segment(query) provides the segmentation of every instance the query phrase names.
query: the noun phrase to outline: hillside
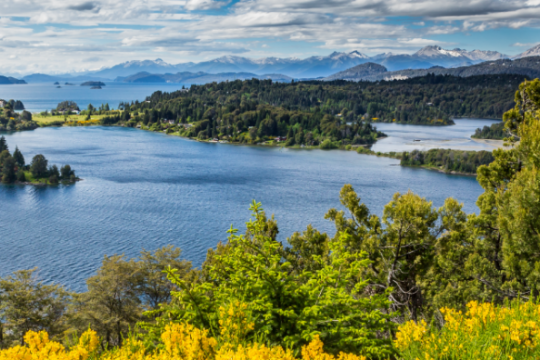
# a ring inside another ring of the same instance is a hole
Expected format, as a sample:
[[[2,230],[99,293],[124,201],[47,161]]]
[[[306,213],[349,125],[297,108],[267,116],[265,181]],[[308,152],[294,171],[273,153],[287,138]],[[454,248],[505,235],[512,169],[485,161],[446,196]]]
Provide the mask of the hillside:
[[[16,78],[3,76],[0,75],[0,85],[20,84],[27,84],[26,81],[17,79]]]
[[[146,72],[142,72],[126,77],[118,77],[115,81],[134,83],[173,83],[196,84],[201,84],[226,81],[243,80],[255,78],[260,79],[270,79],[277,82],[291,82],[293,78],[279,74],[271,74],[259,75],[252,73],[227,73],[211,74],[203,72],[191,73],[193,72],[181,72],[174,74],[153,74]]]
[[[448,75],[462,77],[466,77],[482,75],[494,75],[511,74],[520,75],[524,77],[533,78],[540,77],[540,56],[526,57],[514,60],[506,59],[484,62],[479,64],[454,68],[450,68],[434,67],[426,69],[412,69],[382,72],[375,74],[360,75],[356,77],[347,77],[346,79],[352,81],[366,81],[397,80],[425,76],[428,74],[443,75]],[[323,80],[334,80],[339,77],[337,73]]]
[[[374,128],[378,122],[392,122],[405,124],[442,125],[453,124],[452,117],[501,118],[503,113],[513,107],[514,92],[522,80],[520,76],[511,75],[460,77],[430,75],[401,81],[365,82],[357,83],[339,80],[330,82],[311,81],[307,82],[281,83],[257,79],[196,85],[173,93],[155,92],[143,102],[121,103],[120,107],[130,116],[103,118],[105,124],[122,124],[130,126],[139,126],[152,131],[177,132],[181,135],[202,140],[213,139],[239,143],[256,143],[281,141],[290,146],[323,146],[328,148],[370,144],[383,135]]]
[[[336,80],[340,79],[345,80],[352,80],[369,76],[377,75],[383,73],[387,72],[387,70],[384,66],[374,63],[370,62],[368,63],[362,64],[349,69],[338,73],[328,77],[324,80]]]

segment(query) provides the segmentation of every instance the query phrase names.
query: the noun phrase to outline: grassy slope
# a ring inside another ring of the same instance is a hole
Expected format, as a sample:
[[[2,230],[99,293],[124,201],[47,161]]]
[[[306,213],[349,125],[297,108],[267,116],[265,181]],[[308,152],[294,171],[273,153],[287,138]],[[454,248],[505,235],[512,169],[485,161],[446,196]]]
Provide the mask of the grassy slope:
[[[39,114],[33,114],[32,119],[40,125],[46,125],[51,123],[61,121],[59,122],[64,122],[64,115],[48,116],[43,116]],[[86,121],[87,115],[67,115],[67,121],[73,121],[82,122]],[[99,120],[107,115],[92,115],[90,120]]]

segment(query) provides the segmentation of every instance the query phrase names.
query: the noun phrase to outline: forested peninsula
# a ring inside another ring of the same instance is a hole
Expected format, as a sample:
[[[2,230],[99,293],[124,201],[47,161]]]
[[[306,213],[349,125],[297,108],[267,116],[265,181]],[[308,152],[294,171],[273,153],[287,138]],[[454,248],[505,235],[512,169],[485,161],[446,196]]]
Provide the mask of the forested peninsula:
[[[56,185],[60,183],[73,183],[80,180],[75,174],[70,165],[64,165],[59,169],[57,165],[49,166],[49,162],[42,153],[34,156],[30,164],[26,164],[25,158],[17,146],[11,155],[8,145],[4,136],[0,136],[0,163],[1,183],[6,184],[46,185]]]
[[[337,146],[373,143],[380,135],[373,129],[377,122],[392,122],[408,124],[453,125],[452,117],[502,118],[503,113],[512,108],[514,92],[523,78],[513,75],[479,76],[465,78],[429,75],[424,77],[398,81],[364,82],[349,82],[343,81],[323,82],[315,81],[287,84],[258,79],[201,85],[171,93],[156,92],[144,102],[121,103],[121,109],[130,113],[128,126],[138,126],[155,131],[164,131],[202,140],[212,139],[243,143],[259,143],[276,139],[285,141],[287,145],[318,145],[327,139]],[[118,115],[104,120],[104,123],[113,124],[129,117]]]
[[[243,234],[231,226],[227,241],[208,250],[205,262],[198,269],[181,257],[181,250],[171,245],[152,251],[143,250],[135,259],[120,255],[105,256],[97,272],[87,280],[85,291],[77,293],[38,278],[36,269],[22,270],[0,279],[0,360],[22,359],[43,360],[175,360],[179,359],[200,360],[297,360],[540,359],[540,289],[538,280],[540,232],[540,113],[540,83],[539,79],[520,85],[516,107],[504,114],[505,125],[509,132],[521,140],[513,148],[493,151],[493,163],[478,167],[478,181],[483,190],[477,201],[478,213],[466,214],[456,199],[448,198],[440,207],[412,192],[396,193],[378,217],[363,203],[351,185],[345,185],[339,195],[340,208],[330,208],[324,217],[335,225],[335,235],[322,233],[311,226],[290,235],[285,243],[278,240],[278,221],[265,213],[261,204],[254,201],[250,207],[252,215]],[[435,152],[424,155],[424,161],[451,164],[449,154]]]
[[[494,158],[492,152],[486,151],[466,151],[446,149],[433,149],[426,151],[413,150],[412,152],[403,152],[400,157],[402,166],[407,166],[420,167],[437,170],[446,173],[468,175],[476,175],[479,167],[483,165],[488,165],[493,162]]]

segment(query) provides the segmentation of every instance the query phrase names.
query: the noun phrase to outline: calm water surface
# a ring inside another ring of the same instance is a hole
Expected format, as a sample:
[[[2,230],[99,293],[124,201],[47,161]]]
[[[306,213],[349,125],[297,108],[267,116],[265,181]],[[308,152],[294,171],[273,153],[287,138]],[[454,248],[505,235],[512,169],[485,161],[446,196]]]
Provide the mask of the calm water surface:
[[[254,199],[261,202],[267,213],[276,215],[282,240],[311,223],[320,230],[333,234],[333,225],[323,218],[326,211],[339,205],[339,191],[344,184],[351,183],[371,210],[379,215],[394,193],[411,190],[433,201],[436,206],[442,205],[445,198],[452,196],[463,202],[466,212],[476,212],[475,200],[482,190],[473,177],[451,176],[431,171],[399,167],[398,160],[363,155],[342,151],[300,151],[200,143],[166,135],[125,128],[102,127],[68,128],[46,128],[6,135],[11,151],[17,144],[29,162],[36,153],[43,153],[53,163],[60,165],[70,163],[84,180],[74,185],[42,188],[29,186],[0,186],[0,276],[18,269],[38,267],[44,279],[65,284],[76,290],[84,289],[84,279],[93,274],[105,254],[123,253],[135,257],[142,248],[155,249],[170,243],[183,248],[183,256],[198,265],[203,261],[207,249],[226,239],[226,230],[233,224],[240,229],[249,217],[248,205]]]
[[[380,140],[372,146],[372,151],[389,152],[396,151],[394,152],[411,151],[415,149],[423,150],[427,150],[435,148],[469,150],[485,150],[489,151],[493,150],[495,146],[471,139],[470,136],[474,134],[476,129],[496,123],[501,121],[494,120],[476,119],[455,119],[455,125],[442,127],[436,126],[410,125],[387,123],[383,123],[375,124],[376,128],[389,136]]]
[[[67,100],[75,101],[81,109],[86,109],[89,103],[97,107],[102,104],[108,103],[112,108],[117,108],[120,102],[129,102],[137,100],[141,101],[156,91],[172,92],[182,88],[182,84],[132,84],[111,82],[106,84],[102,89],[90,89],[90,87],[77,85],[69,86],[61,85],[61,88],[56,88],[52,83],[48,84],[41,83],[37,84],[15,85],[0,85],[0,99],[10,100],[9,99],[21,100],[24,104],[27,110],[33,112],[39,112],[57,107],[58,103]]]

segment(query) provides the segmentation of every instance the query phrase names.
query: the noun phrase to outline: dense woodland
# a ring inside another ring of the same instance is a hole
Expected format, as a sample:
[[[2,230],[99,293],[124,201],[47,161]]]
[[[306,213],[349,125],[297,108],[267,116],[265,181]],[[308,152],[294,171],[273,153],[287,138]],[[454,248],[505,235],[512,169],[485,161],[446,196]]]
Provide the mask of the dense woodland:
[[[128,119],[131,126],[139,124],[149,129],[157,131],[178,132],[182,135],[202,139],[212,138],[237,142],[263,142],[278,137],[286,138],[289,145],[318,145],[327,139],[338,145],[369,144],[382,135],[372,126],[378,122],[392,122],[408,124],[420,124],[443,125],[453,124],[451,117],[501,118],[503,113],[513,107],[513,91],[523,79],[514,75],[461,77],[428,75],[424,77],[398,81],[360,82],[333,81],[329,82],[312,81],[296,83],[274,83],[270,80],[252,80],[215,83],[197,86],[171,93],[155,92],[143,102],[121,103],[119,107],[129,113],[107,118],[104,123],[111,124]]]
[[[481,130],[479,127],[471,137],[478,139],[484,139],[503,140],[509,136],[509,132],[505,128],[503,123],[496,123],[489,126],[484,126]]]
[[[447,172],[456,172],[466,174],[476,174],[479,167],[483,165],[489,165],[494,159],[493,153],[486,151],[466,151],[446,149],[432,149],[427,151],[414,150],[411,152],[404,152],[401,157],[401,165],[406,166],[418,166],[437,169]]]
[[[261,205],[254,201],[251,206],[252,216],[243,235],[231,227],[227,241],[208,251],[206,260],[199,269],[181,258],[180,249],[170,246],[154,251],[143,250],[138,258],[130,259],[122,255],[105,256],[101,266],[87,281],[87,291],[75,294],[59,285],[45,283],[36,278],[36,270],[23,270],[0,279],[0,359],[115,360],[226,360],[282,359],[287,360],[443,359],[531,359],[540,357],[540,285],[539,281],[540,207],[540,79],[520,85],[516,107],[504,114],[505,128],[521,140],[512,148],[494,150],[492,163],[478,167],[478,181],[484,191],[478,199],[479,214],[466,214],[457,200],[449,198],[438,208],[431,202],[411,192],[395,194],[379,216],[372,213],[349,184],[340,191],[340,209],[330,209],[324,217],[336,226],[334,236],[319,232],[311,226],[290,236],[285,244],[277,240],[278,220],[266,215]],[[436,150],[423,155],[425,161],[451,165],[451,153]]]
[[[4,136],[0,136],[0,165],[1,181],[5,184],[22,183],[45,184],[54,185],[60,182],[74,182],[78,179],[69,165],[65,165],[59,169],[57,165],[53,165],[49,166],[48,160],[41,153],[34,156],[30,164],[26,164],[25,158],[19,149],[16,147],[12,154],[10,153],[8,145]]]
[[[32,120],[32,114],[29,112],[24,110],[24,104],[20,101],[11,100],[7,101],[0,99],[0,104],[3,104],[3,107],[0,107],[0,131],[11,131],[32,130],[38,127],[37,123]],[[16,110],[23,110],[21,113],[16,112]]]

